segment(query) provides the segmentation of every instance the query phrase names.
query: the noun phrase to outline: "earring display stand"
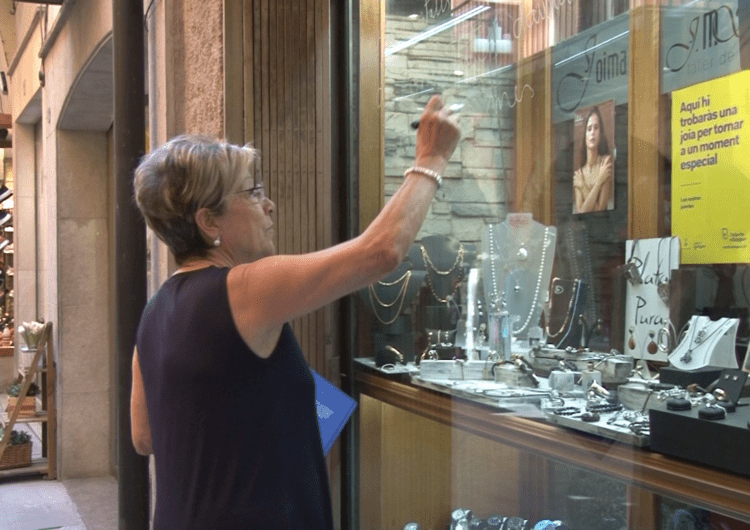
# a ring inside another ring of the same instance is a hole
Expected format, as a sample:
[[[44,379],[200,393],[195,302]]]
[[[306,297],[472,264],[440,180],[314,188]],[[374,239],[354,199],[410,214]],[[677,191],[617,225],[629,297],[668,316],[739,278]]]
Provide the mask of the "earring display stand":
[[[625,282],[627,294],[625,304],[625,343],[621,346],[623,352],[645,360],[660,362],[667,362],[667,352],[648,347],[658,336],[661,329],[670,324],[670,307],[659,294],[659,284],[669,283],[673,273],[680,266],[680,239],[677,237],[627,240],[625,251],[629,263],[633,265],[641,279],[640,284],[629,280]],[[621,347],[613,344],[615,348]]]
[[[525,339],[531,327],[538,325],[544,306],[553,268],[557,232],[555,227],[543,225],[532,220],[531,214],[509,214],[505,221],[498,224],[490,224],[484,227],[482,235],[482,246],[484,257],[482,268],[485,297],[489,311],[506,311],[517,318],[511,332],[515,338]]]

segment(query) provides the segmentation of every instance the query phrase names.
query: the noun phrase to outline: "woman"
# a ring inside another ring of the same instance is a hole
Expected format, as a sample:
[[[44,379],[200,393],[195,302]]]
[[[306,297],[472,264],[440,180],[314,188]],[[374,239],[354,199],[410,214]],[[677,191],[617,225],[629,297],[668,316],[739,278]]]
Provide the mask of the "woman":
[[[314,380],[287,322],[381,279],[397,267],[409,249],[427,213],[449,159],[458,142],[459,132],[437,95],[426,105],[417,134],[415,167],[408,171],[400,188],[361,236],[325,250],[297,256],[275,256],[272,215],[276,207],[253,177],[254,150],[196,137],[180,136],[145,157],[136,171],[135,198],[149,226],[171,249],[180,268],[147,304],[142,317],[133,358],[131,421],[133,441],[138,453],[155,455],[157,491],[154,529],[333,529],[327,472],[317,421]]]
[[[583,213],[606,210],[614,208],[613,183],[613,166],[606,137],[602,129],[602,118],[598,107],[594,106],[588,114],[585,121],[585,132],[582,153],[583,166],[574,173],[573,182],[575,198],[575,213]]]

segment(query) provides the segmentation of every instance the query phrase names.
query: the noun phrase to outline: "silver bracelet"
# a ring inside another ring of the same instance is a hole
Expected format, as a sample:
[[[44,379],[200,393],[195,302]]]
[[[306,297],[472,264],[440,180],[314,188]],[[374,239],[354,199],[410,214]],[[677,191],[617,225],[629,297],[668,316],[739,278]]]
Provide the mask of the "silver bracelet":
[[[442,176],[437,172],[433,170],[419,166],[413,166],[404,172],[404,178],[410,173],[418,173],[428,177],[434,180],[437,184],[439,190],[442,185]]]

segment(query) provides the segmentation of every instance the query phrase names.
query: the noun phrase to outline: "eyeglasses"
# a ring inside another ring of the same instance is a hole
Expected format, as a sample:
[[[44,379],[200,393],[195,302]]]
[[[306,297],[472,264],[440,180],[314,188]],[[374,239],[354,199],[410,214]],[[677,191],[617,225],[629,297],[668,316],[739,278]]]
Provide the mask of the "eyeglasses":
[[[258,185],[246,190],[241,190],[235,193],[241,194],[245,194],[253,201],[258,203],[263,201],[266,197],[263,185]]]

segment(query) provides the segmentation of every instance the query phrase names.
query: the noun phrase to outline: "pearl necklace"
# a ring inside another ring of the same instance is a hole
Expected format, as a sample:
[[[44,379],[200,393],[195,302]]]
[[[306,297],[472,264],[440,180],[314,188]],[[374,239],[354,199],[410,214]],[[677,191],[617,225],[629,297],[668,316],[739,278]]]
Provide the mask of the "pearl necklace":
[[[546,258],[547,247],[549,244],[549,227],[545,227],[540,264],[533,299],[526,319],[523,325],[518,329],[513,329],[513,334],[516,335],[522,332],[529,326],[537,304],[539,297]],[[498,296],[497,276],[492,251],[497,248],[494,242],[494,227],[490,227],[489,230],[490,262],[490,267],[492,278],[493,291],[494,299],[493,303],[495,308],[499,308],[500,296]],[[501,307],[505,305],[504,294],[503,292]]]
[[[539,298],[541,285],[545,264],[547,248],[550,242],[549,239],[549,227],[545,227],[544,238],[542,244],[542,251],[539,269],[532,303],[526,320],[519,330],[513,330],[513,334],[519,334],[529,326]]]
[[[495,257],[493,257],[493,250],[497,248],[497,247],[494,241],[494,227],[489,225],[489,253],[488,257],[490,264],[493,300],[490,301],[491,306],[495,309],[502,309],[505,303],[504,299],[501,301],[498,293],[497,276],[495,265]]]

